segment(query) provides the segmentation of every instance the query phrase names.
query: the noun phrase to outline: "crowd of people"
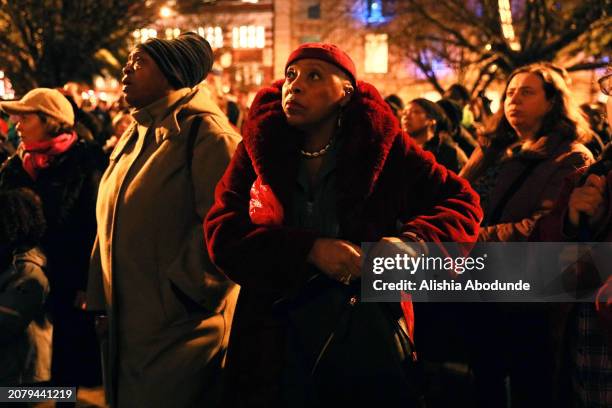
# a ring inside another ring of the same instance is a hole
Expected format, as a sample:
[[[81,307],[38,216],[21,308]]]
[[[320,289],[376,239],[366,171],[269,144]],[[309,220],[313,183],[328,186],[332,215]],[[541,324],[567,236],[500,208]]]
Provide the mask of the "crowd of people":
[[[383,98],[372,84],[360,80],[351,57],[334,44],[303,43],[286,59],[285,78],[261,89],[245,113],[231,97],[220,106],[202,83],[212,70],[213,52],[207,40],[191,32],[170,40],[151,38],[133,49],[123,70],[121,102],[88,108],[72,83],[60,89],[34,88],[18,100],[0,102],[0,351],[0,385],[96,386],[103,382],[107,404],[113,407],[300,407],[357,405],[421,407],[612,407],[612,277],[589,288],[597,294],[596,303],[539,305],[527,304],[413,304],[408,297],[397,303],[360,303],[362,242],[399,245],[413,256],[426,253],[427,243],[460,242],[577,241],[586,224],[592,241],[609,241],[612,234],[612,171],[595,174],[589,170],[612,137],[604,112],[612,116],[612,103],[577,105],[564,70],[546,62],[520,67],[508,77],[497,113],[482,94],[475,98],[461,85],[453,84],[436,103],[420,97],[404,103],[396,94]],[[610,66],[599,82],[602,93],[610,95],[612,71]]]

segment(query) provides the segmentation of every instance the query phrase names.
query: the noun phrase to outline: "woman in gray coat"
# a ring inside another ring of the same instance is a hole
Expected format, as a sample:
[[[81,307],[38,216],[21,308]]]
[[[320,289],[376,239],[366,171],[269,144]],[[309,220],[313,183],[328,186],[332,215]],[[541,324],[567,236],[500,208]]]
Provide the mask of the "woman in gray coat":
[[[212,67],[212,51],[205,39],[189,32],[173,40],[150,39],[133,50],[123,71],[123,91],[126,100],[132,107],[135,120],[120,139],[110,157],[110,164],[101,180],[97,205],[98,232],[89,281],[88,308],[108,312],[108,332],[105,337],[105,383],[108,402],[114,407],[181,407],[212,406],[228,339],[237,289],[209,260],[205,246],[202,228],[203,219],[213,202],[215,187],[230,160],[239,138],[220,110],[198,86]]]

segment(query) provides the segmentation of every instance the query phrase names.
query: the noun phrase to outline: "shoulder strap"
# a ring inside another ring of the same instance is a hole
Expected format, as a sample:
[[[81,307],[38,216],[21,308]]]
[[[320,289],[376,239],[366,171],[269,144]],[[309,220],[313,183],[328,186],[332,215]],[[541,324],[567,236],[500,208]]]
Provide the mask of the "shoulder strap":
[[[186,159],[187,167],[189,174],[191,174],[193,154],[195,142],[198,134],[200,125],[202,121],[202,116],[198,115],[192,123],[188,137],[186,148]]]
[[[507,203],[514,195],[537,166],[542,161],[538,160],[532,160],[523,171],[514,181],[499,201],[497,205],[491,213],[487,220],[487,225],[489,226],[498,224]]]

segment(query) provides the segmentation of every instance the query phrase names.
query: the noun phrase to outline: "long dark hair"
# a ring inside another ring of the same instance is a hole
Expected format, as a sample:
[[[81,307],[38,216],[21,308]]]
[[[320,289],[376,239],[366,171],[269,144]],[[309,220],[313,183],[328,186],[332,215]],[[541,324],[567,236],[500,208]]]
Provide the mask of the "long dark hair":
[[[45,232],[46,225],[40,198],[32,190],[25,188],[19,188],[10,190],[0,191],[0,243],[12,249],[26,250],[37,245]]]
[[[504,105],[508,86],[513,78],[520,73],[533,73],[541,79],[547,100],[551,102],[551,110],[544,116],[541,126],[536,135],[538,138],[543,136],[556,134],[565,139],[578,141],[582,143],[588,142],[591,137],[590,127],[580,109],[573,99],[571,92],[562,76],[549,66],[537,63],[518,68],[508,77],[500,103],[500,109],[493,117],[487,127],[486,135],[493,146],[503,149],[519,139],[506,117]]]

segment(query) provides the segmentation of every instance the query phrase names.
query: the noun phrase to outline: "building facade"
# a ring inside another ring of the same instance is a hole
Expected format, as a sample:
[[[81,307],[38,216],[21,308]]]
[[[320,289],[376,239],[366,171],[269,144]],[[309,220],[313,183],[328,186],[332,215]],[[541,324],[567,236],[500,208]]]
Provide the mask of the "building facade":
[[[260,87],[284,76],[284,65],[290,52],[302,43],[322,41],[335,43],[348,52],[355,62],[359,78],[374,84],[384,96],[395,93],[405,101],[418,97],[425,97],[436,101],[440,96],[423,74],[407,57],[396,34],[389,31],[394,29],[395,9],[402,0],[205,0],[200,3],[190,1],[191,8],[181,7],[181,1],[169,2],[170,6],[152,26],[134,32],[134,41],[143,41],[151,35],[171,39],[186,30],[196,31],[207,38],[215,50],[216,61],[214,74],[210,80],[220,93],[252,94]],[[592,73],[575,74],[574,89],[581,100],[592,100],[595,91],[592,83],[584,79]],[[457,80],[457,73],[442,64],[432,67],[442,87],[447,87]],[[498,101],[503,84],[494,84],[488,88],[487,96]],[[507,22],[506,33],[512,22]]]

